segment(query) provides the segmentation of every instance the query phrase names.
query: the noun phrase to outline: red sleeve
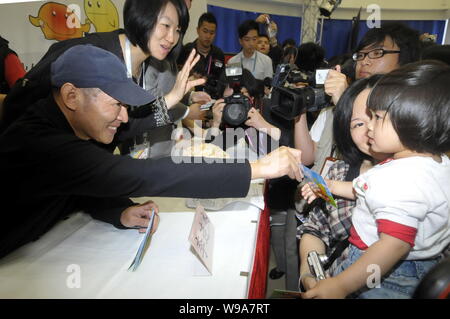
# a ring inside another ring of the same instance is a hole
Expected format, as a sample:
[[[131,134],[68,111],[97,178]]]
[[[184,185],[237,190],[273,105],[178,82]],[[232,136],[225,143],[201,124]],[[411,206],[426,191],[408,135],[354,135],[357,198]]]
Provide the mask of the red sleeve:
[[[23,77],[26,73],[26,72],[21,62],[15,54],[11,53],[6,56],[6,57],[4,61],[5,69],[5,78],[10,88],[14,85],[17,80]]]
[[[415,238],[417,233],[417,229],[415,228],[384,219],[377,220],[378,228],[378,233],[384,233],[391,236],[401,240],[409,244],[410,244],[411,248],[414,247]]]

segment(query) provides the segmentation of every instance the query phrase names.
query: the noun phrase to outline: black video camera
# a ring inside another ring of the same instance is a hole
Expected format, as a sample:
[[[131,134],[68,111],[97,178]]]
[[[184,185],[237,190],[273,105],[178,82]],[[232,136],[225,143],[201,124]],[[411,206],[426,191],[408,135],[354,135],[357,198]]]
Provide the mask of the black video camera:
[[[296,70],[292,70],[289,64],[279,64],[277,68],[272,84],[271,111],[281,117],[287,120],[291,120],[305,112],[312,112],[320,110],[328,105],[332,98],[326,94],[323,86],[328,70],[324,69],[319,69],[314,72],[306,73]],[[292,87],[292,84],[301,82],[306,84],[304,87]]]

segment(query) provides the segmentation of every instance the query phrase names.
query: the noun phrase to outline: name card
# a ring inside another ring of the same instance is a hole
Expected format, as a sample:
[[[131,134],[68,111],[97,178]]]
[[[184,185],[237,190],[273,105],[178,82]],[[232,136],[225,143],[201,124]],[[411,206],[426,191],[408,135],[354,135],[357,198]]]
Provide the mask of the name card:
[[[195,275],[205,276],[206,275],[212,275],[213,250],[214,246],[214,227],[205,211],[201,205],[197,206],[189,237],[189,241],[191,244],[191,251],[193,251],[195,255],[194,262],[194,267],[193,271]]]

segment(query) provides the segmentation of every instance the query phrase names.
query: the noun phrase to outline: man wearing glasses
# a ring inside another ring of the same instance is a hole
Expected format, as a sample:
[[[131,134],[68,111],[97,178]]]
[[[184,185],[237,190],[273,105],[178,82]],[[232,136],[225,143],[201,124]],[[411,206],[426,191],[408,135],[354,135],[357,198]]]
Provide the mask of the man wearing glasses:
[[[402,23],[388,23],[379,28],[370,29],[364,36],[352,57],[355,68],[355,72],[354,76],[356,80],[368,77],[374,74],[384,74],[398,68],[402,65],[419,60],[420,56],[420,47],[419,32],[410,28]],[[302,150],[302,160],[305,165],[309,165],[315,163],[313,169],[319,172],[321,169],[325,160],[331,153],[333,141],[332,133],[333,111],[333,107],[338,103],[339,99],[349,84],[346,75],[340,72],[341,68],[338,64],[335,70],[330,70],[324,85],[326,93],[332,97],[333,106],[323,109],[309,132],[307,125],[306,118],[306,114],[302,114],[297,120],[295,126],[295,142],[296,148]]]

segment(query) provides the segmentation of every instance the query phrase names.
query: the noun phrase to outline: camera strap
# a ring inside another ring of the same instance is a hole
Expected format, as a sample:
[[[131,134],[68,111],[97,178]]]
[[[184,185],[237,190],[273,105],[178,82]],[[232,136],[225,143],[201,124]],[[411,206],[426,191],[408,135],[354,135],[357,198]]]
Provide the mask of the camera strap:
[[[327,270],[332,264],[342,253],[348,246],[349,244],[348,238],[347,238],[342,241],[338,242],[335,249],[328,259],[328,260],[324,265],[324,270]]]
[[[127,71],[127,76],[128,78],[132,78],[132,63],[131,50],[131,46],[130,42],[126,36],[125,41],[125,63]],[[144,71],[145,65],[143,61],[141,68],[141,75],[139,79],[138,80],[138,85],[139,85],[144,89],[146,89],[146,83],[144,73]],[[139,82],[143,81],[142,82],[142,83]]]

